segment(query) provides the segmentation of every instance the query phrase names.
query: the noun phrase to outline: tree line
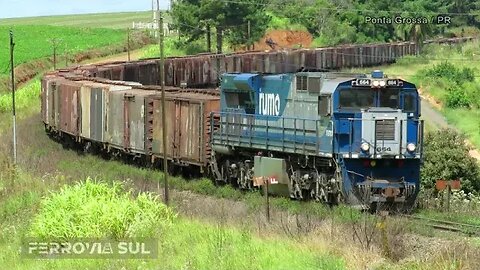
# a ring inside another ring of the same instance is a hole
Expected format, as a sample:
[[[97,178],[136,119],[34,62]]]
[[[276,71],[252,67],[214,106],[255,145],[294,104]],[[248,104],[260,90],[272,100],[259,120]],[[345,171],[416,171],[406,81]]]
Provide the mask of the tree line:
[[[208,51],[214,51],[221,52],[225,37],[233,45],[249,45],[260,39],[266,32],[273,16],[287,19],[294,24],[303,26],[324,45],[331,45],[351,43],[385,42],[401,40],[421,41],[429,37],[444,35],[449,29],[460,28],[467,26],[480,28],[480,0],[472,1],[448,0],[402,0],[398,1],[388,0],[272,0],[176,0],[172,7],[173,26],[189,41],[205,39]],[[369,17],[378,18],[427,18],[429,23],[416,22],[392,23],[372,23],[365,19]],[[439,16],[450,17],[450,23],[444,23],[435,19]],[[211,48],[215,38],[216,49]]]

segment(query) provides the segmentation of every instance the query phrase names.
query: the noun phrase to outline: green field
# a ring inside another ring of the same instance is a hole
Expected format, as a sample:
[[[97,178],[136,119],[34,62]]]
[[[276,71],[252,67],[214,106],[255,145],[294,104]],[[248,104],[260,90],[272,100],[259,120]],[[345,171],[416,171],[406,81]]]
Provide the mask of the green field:
[[[9,61],[9,30],[12,29],[14,33],[15,43],[15,66],[37,59],[52,55],[52,45],[49,40],[55,38],[60,40],[58,47],[58,54],[63,55],[66,50],[71,54],[77,53],[85,50],[119,44],[126,42],[125,31],[121,30],[94,28],[82,28],[59,26],[37,25],[23,25],[21,26],[0,26],[0,74],[4,74]]]
[[[121,29],[125,29],[132,26],[132,22],[146,22],[152,20],[152,13],[149,11],[143,11],[141,12],[108,13],[92,14],[70,15],[35,17],[0,19],[0,26],[19,25],[41,25],[62,26],[85,27],[90,27],[95,28],[99,27],[104,28]]]

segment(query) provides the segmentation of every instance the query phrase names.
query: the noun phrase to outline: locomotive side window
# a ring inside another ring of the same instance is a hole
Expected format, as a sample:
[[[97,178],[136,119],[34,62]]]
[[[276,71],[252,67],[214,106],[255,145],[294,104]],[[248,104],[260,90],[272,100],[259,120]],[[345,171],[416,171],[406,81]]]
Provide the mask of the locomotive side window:
[[[318,114],[321,116],[326,116],[330,115],[330,96],[322,95],[320,97],[319,95],[318,110]]]
[[[356,109],[374,107],[375,91],[371,89],[345,89],[340,91],[339,96],[339,108],[345,108]]]
[[[237,108],[239,104],[239,101],[238,94],[236,93],[225,92],[225,96],[226,102],[227,107],[232,108]]]
[[[307,76],[296,76],[296,90],[299,91],[307,91]]]
[[[400,90],[398,89],[384,89],[380,91],[380,102],[379,107],[389,107],[394,109],[398,109],[400,106],[400,101],[399,94]]]
[[[226,104],[228,108],[241,109],[245,109],[246,113],[254,113],[255,111],[254,103],[252,101],[249,93],[245,92],[225,92],[225,94]]]
[[[412,94],[408,94],[404,96],[404,111],[407,112],[415,112],[415,96]]]

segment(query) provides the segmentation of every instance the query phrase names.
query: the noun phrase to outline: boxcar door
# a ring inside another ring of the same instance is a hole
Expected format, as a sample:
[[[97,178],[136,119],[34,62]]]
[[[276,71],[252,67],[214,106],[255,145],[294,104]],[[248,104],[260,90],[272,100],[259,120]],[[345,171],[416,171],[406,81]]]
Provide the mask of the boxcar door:
[[[49,125],[55,127],[55,94],[56,84],[55,82],[51,82],[46,85],[48,85],[47,92],[47,103],[46,107],[48,122]]]
[[[130,124],[130,109],[131,103],[135,102],[135,96],[134,96],[130,94],[125,94],[124,96],[123,111],[123,115],[124,119],[123,124],[124,122],[123,131],[123,147],[126,149],[130,149],[130,129],[131,131]]]
[[[181,112],[181,124],[179,128],[180,134],[180,144],[178,149],[180,158],[184,160],[188,160],[194,162],[200,162],[200,151],[202,136],[202,124],[203,124],[201,119],[203,115],[200,103],[195,101],[182,101],[180,106]]]
[[[90,88],[87,86],[83,86],[80,91],[80,103],[81,131],[81,135],[82,137],[90,139],[90,109],[91,111],[90,100],[91,95],[90,92]]]
[[[91,95],[91,110],[90,114],[91,118],[90,120],[91,126],[90,130],[92,139],[103,143],[103,131],[104,117],[103,90],[100,88],[92,88]]]

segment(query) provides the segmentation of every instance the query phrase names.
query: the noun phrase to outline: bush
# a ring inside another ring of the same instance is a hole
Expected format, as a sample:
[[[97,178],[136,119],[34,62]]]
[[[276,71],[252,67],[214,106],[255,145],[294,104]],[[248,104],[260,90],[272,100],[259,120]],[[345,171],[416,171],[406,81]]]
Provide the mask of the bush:
[[[32,102],[36,101],[40,95],[41,87],[39,79],[35,79],[30,82],[23,87],[17,90],[15,94],[16,100],[16,109],[19,110],[32,106]],[[12,109],[12,97],[11,93],[0,96],[0,113],[6,112],[10,112]]]
[[[447,91],[446,100],[446,105],[451,108],[458,108],[462,107],[466,108],[470,108],[473,100],[475,100],[476,99],[471,99],[464,87],[460,87],[456,85],[450,87]]]
[[[424,144],[424,163],[421,172],[421,180],[423,188],[433,188],[436,181],[440,179],[447,180],[453,180],[460,179],[462,183],[462,189],[467,192],[480,191],[480,169],[475,159],[469,156],[469,148],[465,143],[465,137],[452,129],[444,129],[435,132],[427,133]]]
[[[117,239],[128,237],[148,237],[153,235],[171,224],[175,217],[174,213],[150,194],[143,193],[134,199],[129,192],[124,192],[118,183],[111,186],[88,179],[86,181],[62,188],[59,192],[53,193],[42,201],[40,211],[34,219],[30,229],[30,236],[46,239],[60,239],[106,237]]]
[[[444,85],[447,90],[446,92],[445,99],[446,105],[451,108],[469,108],[473,106],[477,106],[477,95],[476,86],[472,89],[475,79],[475,70],[469,67],[459,68],[448,62],[444,62],[434,66],[426,71],[424,75],[425,77],[429,78],[438,85]]]
[[[201,194],[206,195],[211,195],[215,194],[217,190],[216,191],[217,188],[212,181],[206,178],[202,178],[202,179],[192,182],[191,186],[192,190]]]
[[[472,82],[468,82],[470,83],[466,83],[463,85],[466,92],[467,97],[470,102],[470,105],[480,109],[480,86],[478,83]]]
[[[441,78],[449,80],[456,83],[460,85],[461,84],[467,82],[473,82],[475,78],[475,70],[471,68],[467,67],[461,68],[463,69],[458,68],[454,65],[449,62],[444,62],[437,65],[435,65],[431,68],[427,70],[425,75],[434,79],[441,79]]]

